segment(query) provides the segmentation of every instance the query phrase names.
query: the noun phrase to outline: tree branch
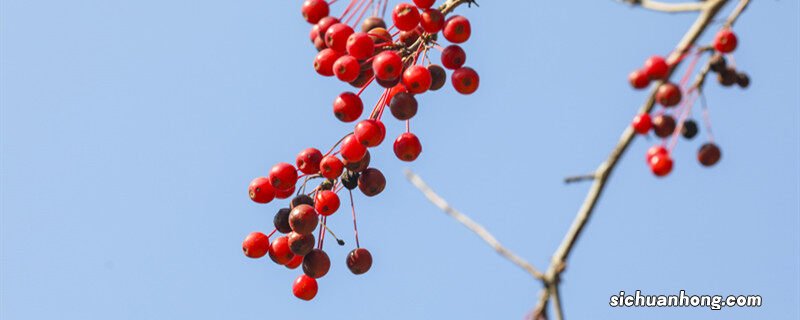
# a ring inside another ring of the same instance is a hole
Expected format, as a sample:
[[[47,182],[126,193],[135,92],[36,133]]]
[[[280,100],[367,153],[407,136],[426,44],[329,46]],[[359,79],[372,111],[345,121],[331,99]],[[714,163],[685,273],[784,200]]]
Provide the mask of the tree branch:
[[[639,6],[643,8],[655,11],[670,13],[690,12],[703,10],[706,4],[702,2],[669,3],[661,2],[662,1],[646,0],[621,0],[624,2],[635,6]]]
[[[406,178],[418,189],[423,193],[430,202],[465,226],[480,237],[499,254],[524,270],[537,279],[543,279],[543,274],[531,264],[501,245],[499,241],[481,225],[477,223],[467,216],[449,205],[446,201],[437,194],[417,175],[406,168],[405,172]]]

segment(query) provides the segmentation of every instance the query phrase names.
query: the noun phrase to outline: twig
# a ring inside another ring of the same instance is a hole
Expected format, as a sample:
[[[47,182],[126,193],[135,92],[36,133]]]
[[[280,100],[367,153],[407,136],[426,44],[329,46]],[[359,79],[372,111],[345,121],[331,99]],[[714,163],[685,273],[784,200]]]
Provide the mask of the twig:
[[[639,6],[646,9],[663,12],[670,13],[691,12],[696,11],[700,11],[704,9],[705,3],[701,2],[670,3],[663,2],[650,0],[621,0],[624,2],[635,6]]]
[[[560,320],[564,320],[563,312],[563,308],[561,302],[559,286],[559,283],[556,282],[549,285],[548,290],[550,294],[550,298],[553,302],[553,306],[555,317],[555,319]]]
[[[464,214],[452,207],[434,191],[417,175],[406,168],[405,173],[406,178],[418,189],[425,195],[428,200],[444,212],[458,221],[480,237],[499,254],[518,266],[523,269],[537,279],[543,279],[543,274],[531,264],[504,247],[497,239],[482,226]]]
[[[567,177],[564,179],[564,183],[568,184],[572,183],[585,181],[589,180],[593,180],[597,177],[593,173],[591,174],[580,175]]]

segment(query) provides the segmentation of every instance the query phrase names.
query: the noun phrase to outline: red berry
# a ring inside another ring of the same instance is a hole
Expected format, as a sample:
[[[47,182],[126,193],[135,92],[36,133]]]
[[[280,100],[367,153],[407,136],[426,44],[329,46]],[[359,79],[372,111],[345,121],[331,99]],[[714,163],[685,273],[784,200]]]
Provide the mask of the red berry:
[[[354,121],[360,117],[363,111],[363,103],[360,97],[354,93],[350,92],[344,92],[337,97],[333,104],[333,111],[336,118],[343,122],[350,122]]]
[[[251,232],[244,240],[242,246],[243,251],[245,255],[250,258],[260,258],[267,254],[270,246],[269,239],[266,235],[260,232]]]
[[[420,25],[424,31],[431,34],[435,34],[443,29],[445,21],[445,17],[439,10],[435,9],[425,9],[421,15],[420,20]]]
[[[456,45],[450,45],[443,50],[441,54],[442,65],[448,69],[454,70],[462,67],[466,60],[466,54],[464,50],[460,46]]]
[[[356,172],[361,172],[366,169],[369,165],[371,159],[370,158],[370,154],[368,149],[363,158],[358,161],[354,162],[346,161],[348,160],[343,160],[343,163],[346,168],[351,171]]]
[[[349,135],[341,142],[340,153],[342,158],[350,162],[356,162],[360,160],[365,155],[366,151],[366,147],[360,143],[358,141],[353,135]]]
[[[334,156],[330,155],[323,158],[320,164],[320,173],[323,177],[334,180],[340,176],[343,171],[344,165],[341,160]]]
[[[284,265],[286,268],[291,269],[295,269],[301,265],[303,260],[303,256],[297,255],[295,255],[289,262]]]
[[[319,52],[315,58],[314,64],[314,68],[317,73],[323,76],[329,77],[334,75],[333,66],[337,59],[344,55],[329,48],[325,48]]]
[[[326,31],[324,38],[326,45],[330,48],[338,52],[344,53],[346,51],[346,47],[348,39],[355,31],[348,25],[343,23],[336,23],[338,24],[331,25]]]
[[[391,80],[398,79],[402,72],[403,67],[401,55],[394,51],[383,51],[375,56],[373,60],[373,70],[377,79],[389,81]]]
[[[418,107],[418,103],[416,99],[411,93],[401,92],[394,96],[390,105],[390,110],[393,116],[399,120],[406,120],[410,119],[417,113]]]
[[[662,177],[668,175],[671,171],[673,167],[673,161],[668,154],[657,154],[651,158],[650,163],[651,170],[655,176]]]
[[[660,145],[655,145],[648,149],[646,156],[646,160],[648,164],[649,164],[652,158],[657,155],[667,155],[668,153],[667,149]]]
[[[407,89],[404,84],[399,84],[393,87],[392,87],[387,96],[385,100],[385,104],[388,106],[390,105],[392,100],[394,96],[402,92],[407,92]]]
[[[738,40],[735,34],[728,28],[722,28],[716,35],[713,41],[713,45],[716,50],[722,53],[729,53],[735,50],[738,44]]]
[[[291,165],[287,163],[282,162],[275,165],[271,168],[269,176],[269,180],[271,184],[275,189],[280,190],[286,190],[291,188],[295,185],[298,178],[296,169]]]
[[[682,95],[680,88],[673,83],[669,82],[661,85],[658,89],[656,93],[656,101],[660,104],[665,107],[673,107],[677,105],[681,101]]]
[[[294,232],[288,233],[288,244],[291,251],[294,255],[299,256],[304,256],[310,252],[314,248],[315,242],[315,238],[313,233],[309,233],[305,234]]]
[[[409,132],[407,132],[402,134],[395,140],[393,148],[394,152],[398,159],[409,162],[413,161],[419,156],[422,151],[422,147],[420,142],[417,136]]]
[[[293,232],[304,234],[308,234],[314,231],[317,227],[319,218],[316,210],[308,204],[302,204],[291,209],[289,216],[289,224]]]
[[[269,203],[274,199],[275,195],[275,191],[271,184],[269,183],[269,179],[264,177],[260,177],[253,179],[248,188],[250,197],[254,202],[261,203]]]
[[[280,190],[276,189],[275,192],[275,198],[278,199],[286,199],[290,197],[294,194],[295,190],[295,186],[293,185],[288,189],[284,190]]]
[[[336,212],[340,205],[340,200],[338,196],[335,192],[328,190],[322,190],[317,193],[315,197],[315,207],[317,212],[321,215],[325,216],[329,216]]]
[[[650,83],[650,79],[647,74],[644,70],[634,70],[629,74],[628,79],[632,87],[636,89],[642,89],[647,87]]]
[[[432,80],[431,75],[428,69],[420,65],[413,65],[406,69],[402,77],[402,81],[408,92],[415,94],[423,93],[429,89],[431,85]]]
[[[653,80],[662,80],[666,79],[669,68],[664,58],[660,56],[654,55],[646,60],[643,69],[649,78]]]
[[[466,42],[469,38],[471,34],[471,27],[469,21],[465,17],[456,15],[446,20],[444,25],[443,34],[445,38],[449,41],[453,43],[461,43]]]
[[[349,55],[345,55],[337,59],[333,66],[334,73],[338,79],[344,82],[351,82],[357,79],[360,73],[360,65],[356,58]]]
[[[368,58],[372,56],[374,52],[374,43],[371,37],[367,33],[361,32],[351,34],[347,41],[346,49],[348,54],[359,60],[363,60]]]
[[[720,160],[721,156],[721,151],[719,147],[713,143],[706,143],[701,146],[698,152],[697,156],[698,160],[702,165],[707,167],[712,166]]]
[[[371,197],[379,194],[385,189],[386,181],[384,176],[381,171],[375,168],[368,168],[361,173],[358,179],[358,186],[362,193],[369,197]]]
[[[303,274],[298,277],[294,282],[293,287],[293,293],[297,298],[308,301],[312,300],[316,295],[318,291],[318,285],[316,279],[306,276],[308,275]]]
[[[413,0],[414,4],[418,7],[424,9],[430,8],[435,2],[435,0]]]
[[[321,19],[320,20],[316,25],[318,27],[319,37],[324,43],[325,35],[330,26],[339,23],[339,19],[329,16],[328,16]]]
[[[635,132],[642,135],[647,134],[652,127],[652,123],[651,120],[650,115],[646,113],[642,113],[635,116],[632,122],[632,126]]]
[[[296,158],[296,164],[298,169],[305,174],[313,174],[318,172],[320,167],[320,162],[322,159],[322,153],[318,149],[314,148],[307,148],[299,153]]]
[[[303,270],[306,275],[313,278],[320,278],[327,274],[330,268],[330,260],[327,254],[323,250],[319,249],[314,249],[304,257],[303,264]]]
[[[473,93],[478,89],[479,83],[479,77],[476,71],[468,67],[463,67],[454,71],[451,77],[451,81],[456,91],[462,94],[469,94]]]
[[[276,263],[280,265],[284,265],[294,258],[294,255],[291,251],[288,245],[288,236],[281,236],[276,239],[270,244],[269,251],[269,255],[272,260]]]
[[[348,255],[346,261],[347,266],[353,274],[358,275],[366,273],[371,267],[372,263],[372,257],[370,253],[367,249],[362,248],[358,248],[351,251]]]
[[[408,31],[413,29],[419,24],[420,18],[418,9],[414,5],[406,3],[399,3],[394,9],[392,14],[392,18],[395,26],[398,30],[404,31]]]
[[[357,124],[354,131],[354,135],[357,141],[366,147],[374,147],[379,145],[384,139],[386,131],[385,126],[381,121],[373,119],[368,119],[362,121]]]
[[[323,0],[306,0],[302,5],[301,11],[303,16],[306,21],[310,23],[315,24],[322,18],[328,16],[329,12],[329,7],[327,2]]]

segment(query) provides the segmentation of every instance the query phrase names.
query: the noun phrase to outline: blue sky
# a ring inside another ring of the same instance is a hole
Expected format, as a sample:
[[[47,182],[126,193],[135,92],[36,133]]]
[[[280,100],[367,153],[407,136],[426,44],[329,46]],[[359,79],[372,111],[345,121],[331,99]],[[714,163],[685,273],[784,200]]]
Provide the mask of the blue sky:
[[[308,27],[299,14],[300,1],[90,1],[6,0],[0,6],[0,152],[0,319],[256,319],[275,318],[428,319],[432,318],[519,319],[532,308],[540,285],[489,249],[476,237],[429,204],[402,176],[402,168],[414,169],[451,202],[491,230],[505,245],[544,269],[589,188],[588,184],[563,185],[562,177],[591,171],[604,159],[646,95],[629,88],[625,77],[651,54],[667,54],[695,18],[693,14],[670,15],[630,8],[613,1],[483,1],[480,8],[457,9],[472,21],[473,36],[465,46],[468,64],[481,74],[481,88],[472,96],[460,96],[450,88],[420,97],[420,110],[412,125],[425,147],[422,156],[411,165],[395,160],[388,142],[373,151],[373,162],[388,178],[387,190],[376,198],[357,197],[361,242],[376,258],[371,272],[355,277],[343,265],[352,244],[348,217],[336,214],[329,224],[349,241],[346,248],[328,246],[333,265],[313,303],[299,301],[291,295],[291,283],[299,272],[241,255],[241,240],[252,230],[270,231],[272,215],[282,204],[256,205],[246,197],[247,183],[279,161],[291,161],[305,147],[327,148],[352,127],[333,118],[329,104],[346,85],[314,75]],[[800,42],[797,1],[755,1],[735,27],[741,43],[735,54],[737,65],[753,78],[750,89],[723,89],[711,81],[706,89],[717,142],[723,149],[723,159],[714,169],[702,169],[693,158],[703,139],[678,144],[675,171],[666,179],[654,179],[643,162],[644,152],[653,143],[638,138],[620,164],[563,277],[563,300],[570,318],[620,319],[797,318],[800,314],[799,162]],[[650,294],[673,294],[682,288],[693,294],[762,294],[763,308],[711,311],[707,309],[612,309],[607,305],[611,294],[639,289]],[[390,138],[403,131],[401,123],[387,121]],[[367,100],[377,99],[378,90],[368,90]]]

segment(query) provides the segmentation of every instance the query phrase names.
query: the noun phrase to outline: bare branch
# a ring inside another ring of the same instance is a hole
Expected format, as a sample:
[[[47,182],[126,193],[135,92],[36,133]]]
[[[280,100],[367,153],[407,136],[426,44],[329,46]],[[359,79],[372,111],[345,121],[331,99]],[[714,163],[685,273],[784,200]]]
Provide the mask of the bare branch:
[[[567,177],[564,179],[564,183],[568,184],[572,183],[585,181],[594,180],[596,177],[594,173],[590,174],[580,175]]]
[[[531,264],[518,256],[500,244],[498,240],[481,225],[477,223],[467,216],[452,207],[441,197],[437,194],[417,175],[406,168],[405,172],[406,178],[418,189],[425,195],[428,200],[444,212],[464,225],[480,237],[499,254],[518,266],[523,269],[537,279],[543,279],[543,274]]]
[[[554,312],[555,316],[555,319],[560,320],[564,320],[563,312],[563,308],[561,302],[559,287],[559,283],[557,282],[549,285],[548,288],[553,305]]]
[[[702,2],[668,3],[659,1],[649,0],[621,0],[624,2],[635,6],[639,6],[646,9],[663,12],[669,13],[692,12],[696,11],[700,11],[704,9],[706,4]]]

